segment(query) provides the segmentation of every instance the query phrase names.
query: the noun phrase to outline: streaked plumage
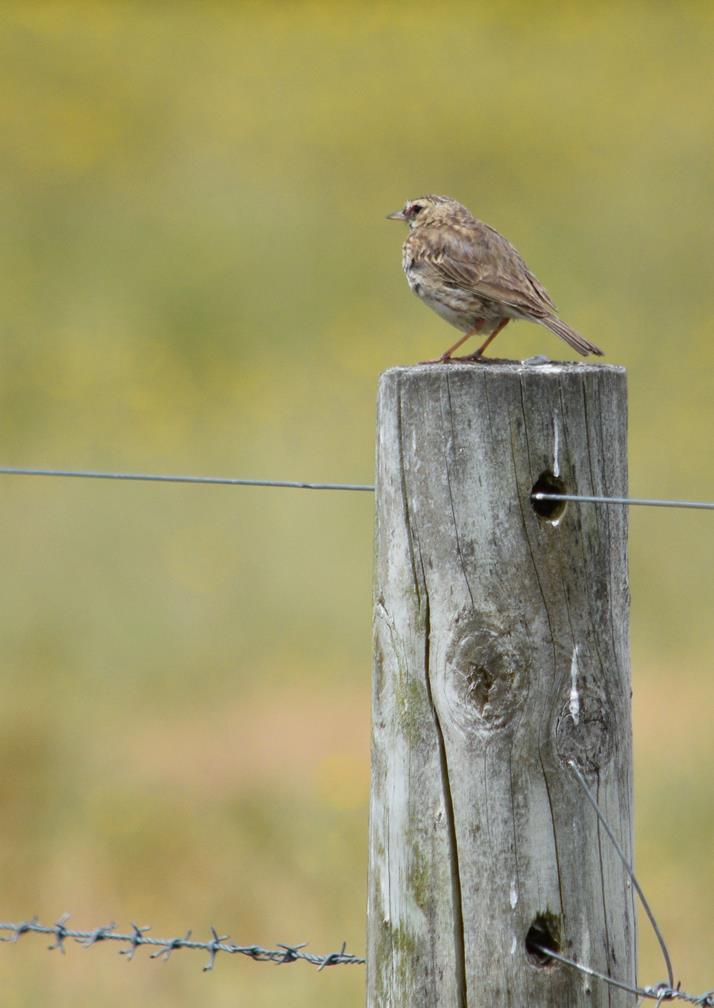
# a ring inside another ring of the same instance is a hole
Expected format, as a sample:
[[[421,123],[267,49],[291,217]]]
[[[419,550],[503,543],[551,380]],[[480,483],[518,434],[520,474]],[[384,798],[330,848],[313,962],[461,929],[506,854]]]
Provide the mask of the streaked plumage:
[[[474,218],[464,206],[446,196],[429,195],[407,201],[402,210],[389,215],[389,219],[405,220],[409,226],[409,233],[402,247],[402,263],[410,287],[427,305],[448,322],[466,334],[437,360],[447,362],[452,359],[477,360],[494,337],[511,319],[524,319],[544,325],[584,356],[591,354],[601,355],[602,351],[573,330],[559,318],[549,295],[529,269],[516,249],[492,227]],[[453,352],[474,333],[482,333],[488,337],[476,353],[460,358],[451,358]]]

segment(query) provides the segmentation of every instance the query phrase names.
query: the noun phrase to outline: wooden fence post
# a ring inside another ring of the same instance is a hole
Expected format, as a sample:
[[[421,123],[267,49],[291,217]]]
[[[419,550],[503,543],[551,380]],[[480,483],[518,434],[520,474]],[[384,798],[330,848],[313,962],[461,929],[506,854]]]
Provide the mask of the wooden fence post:
[[[552,492],[626,495],[626,377],[623,368],[585,364],[504,364],[399,367],[382,374],[378,402],[372,776],[368,926],[368,1008],[535,1008],[542,1005],[623,1008],[633,996],[527,951],[526,935],[606,974],[632,983],[635,977],[635,919],[632,887],[567,761],[579,766],[624,850],[631,856],[632,806],[626,507],[591,504],[542,504],[539,516],[529,498],[535,483]]]

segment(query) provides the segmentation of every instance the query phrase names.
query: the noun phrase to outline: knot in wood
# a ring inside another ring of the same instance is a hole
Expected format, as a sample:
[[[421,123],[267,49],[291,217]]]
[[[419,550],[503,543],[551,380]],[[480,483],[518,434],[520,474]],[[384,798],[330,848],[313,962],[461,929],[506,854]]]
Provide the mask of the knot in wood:
[[[499,625],[493,616],[479,617],[469,614],[468,618],[458,620],[451,646],[447,653],[445,673],[445,696],[449,712],[455,723],[467,731],[489,732],[501,729],[512,722],[520,707],[524,692],[523,686],[526,664],[513,632]]]

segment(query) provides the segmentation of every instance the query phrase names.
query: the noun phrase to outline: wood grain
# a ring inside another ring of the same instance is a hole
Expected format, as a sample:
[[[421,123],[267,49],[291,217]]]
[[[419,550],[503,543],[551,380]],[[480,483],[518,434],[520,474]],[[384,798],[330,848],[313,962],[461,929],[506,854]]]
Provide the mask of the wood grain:
[[[558,477],[567,492],[624,496],[627,492],[626,380],[623,368],[583,364],[500,364],[396,368],[381,375],[378,401],[372,777],[368,927],[368,1005],[372,1008],[482,1008],[496,1006],[625,1006],[633,999],[560,965],[544,965],[526,953],[525,936],[538,919],[564,954],[629,982],[635,976],[635,922],[631,892],[624,871],[566,761],[575,759],[625,850],[631,852],[632,807],[626,508],[570,503],[558,520],[544,520],[531,507],[530,490],[544,471]]]

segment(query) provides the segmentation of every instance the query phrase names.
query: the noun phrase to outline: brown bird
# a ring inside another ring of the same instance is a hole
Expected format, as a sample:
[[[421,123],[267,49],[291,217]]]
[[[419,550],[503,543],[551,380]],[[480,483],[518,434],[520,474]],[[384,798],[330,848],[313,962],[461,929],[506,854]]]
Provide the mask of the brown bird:
[[[439,315],[465,334],[436,360],[424,363],[446,363],[452,360],[478,361],[497,334],[513,319],[524,319],[544,325],[584,356],[591,354],[602,355],[602,350],[581,336],[560,319],[548,294],[528,268],[517,250],[496,230],[473,216],[463,205],[446,196],[426,195],[406,202],[402,209],[388,215],[387,219],[403,220],[409,224],[409,233],[402,247],[402,264],[411,290]],[[453,358],[452,354],[470,337],[478,333],[486,333],[486,339],[478,350],[468,356]]]

